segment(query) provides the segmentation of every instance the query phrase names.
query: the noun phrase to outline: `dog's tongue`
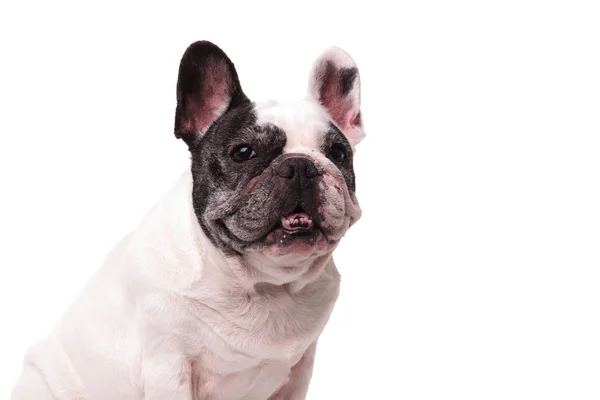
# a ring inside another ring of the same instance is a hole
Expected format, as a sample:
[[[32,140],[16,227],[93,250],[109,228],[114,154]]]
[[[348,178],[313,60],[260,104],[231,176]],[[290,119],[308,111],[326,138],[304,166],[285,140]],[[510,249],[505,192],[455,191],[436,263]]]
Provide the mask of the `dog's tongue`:
[[[293,213],[281,218],[281,224],[284,229],[292,231],[296,230],[309,229],[311,228],[313,223],[311,218],[308,214],[304,213]]]

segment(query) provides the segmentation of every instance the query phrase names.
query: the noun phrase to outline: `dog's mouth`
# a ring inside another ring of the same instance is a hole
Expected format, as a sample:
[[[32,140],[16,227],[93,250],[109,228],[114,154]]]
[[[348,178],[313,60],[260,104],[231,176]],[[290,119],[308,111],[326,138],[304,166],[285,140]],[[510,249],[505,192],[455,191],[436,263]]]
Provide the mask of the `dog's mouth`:
[[[278,221],[276,220],[265,235],[252,241],[241,239],[232,232],[224,221],[217,224],[220,228],[223,235],[228,238],[230,243],[238,244],[236,251],[242,253],[246,247],[254,247],[275,246],[281,248],[285,248],[290,252],[302,252],[309,251],[319,244],[330,243],[321,228],[319,219],[307,210],[299,206],[290,213],[280,216]]]
[[[276,226],[267,237],[267,242],[276,243],[280,246],[287,247],[294,244],[303,243],[311,247],[315,245],[323,236],[318,223],[311,214],[299,206],[294,209],[292,213],[285,215],[280,218],[280,224]]]
[[[310,236],[313,232],[313,218],[303,210],[301,208],[297,208],[294,212],[288,215],[281,217],[281,227],[284,233],[288,235],[297,236]]]

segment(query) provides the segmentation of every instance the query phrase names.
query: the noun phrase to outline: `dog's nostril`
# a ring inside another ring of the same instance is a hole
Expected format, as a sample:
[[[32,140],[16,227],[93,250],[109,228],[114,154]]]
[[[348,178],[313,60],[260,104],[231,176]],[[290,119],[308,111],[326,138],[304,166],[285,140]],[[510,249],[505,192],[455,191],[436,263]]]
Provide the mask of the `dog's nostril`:
[[[318,175],[318,171],[314,164],[311,162],[310,162],[306,165],[305,172],[306,177],[311,178],[313,178],[317,176]]]
[[[278,175],[284,178],[293,178],[295,172],[294,167],[291,163],[287,163],[283,162],[277,169]]]

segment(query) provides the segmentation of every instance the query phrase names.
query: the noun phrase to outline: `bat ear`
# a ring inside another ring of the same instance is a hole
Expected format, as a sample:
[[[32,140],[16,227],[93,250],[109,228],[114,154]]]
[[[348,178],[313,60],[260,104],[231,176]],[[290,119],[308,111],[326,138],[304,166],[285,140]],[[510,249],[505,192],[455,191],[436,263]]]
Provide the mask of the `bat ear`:
[[[339,48],[333,47],[324,52],[314,63],[309,83],[309,94],[321,104],[329,113],[333,121],[353,146],[359,143],[365,136],[362,124],[360,105],[360,78],[357,66],[349,54]]]
[[[183,55],[180,64],[177,85],[177,103],[175,119],[175,136],[182,139],[189,145],[205,133],[212,124],[228,110],[249,101],[243,92],[234,65],[228,57],[219,47],[208,41],[199,41],[190,45]]]

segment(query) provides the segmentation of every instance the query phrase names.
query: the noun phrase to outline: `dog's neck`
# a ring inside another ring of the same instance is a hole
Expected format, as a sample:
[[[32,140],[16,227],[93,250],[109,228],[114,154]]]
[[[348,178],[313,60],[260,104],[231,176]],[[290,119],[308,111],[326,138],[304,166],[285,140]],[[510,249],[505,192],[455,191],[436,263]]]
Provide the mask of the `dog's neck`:
[[[142,220],[138,228],[131,236],[128,251],[143,274],[152,276],[154,282],[161,282],[167,290],[174,290],[192,295],[202,279],[208,278],[217,285],[230,288],[236,292],[255,293],[258,287],[273,286],[283,286],[292,293],[297,292],[316,279],[326,269],[331,269],[333,273],[337,273],[330,253],[304,260],[293,259],[283,260],[266,257],[259,251],[251,252],[242,256],[227,256],[211,242],[198,223],[192,204],[192,174],[186,171],[161,201],[152,208]]]

